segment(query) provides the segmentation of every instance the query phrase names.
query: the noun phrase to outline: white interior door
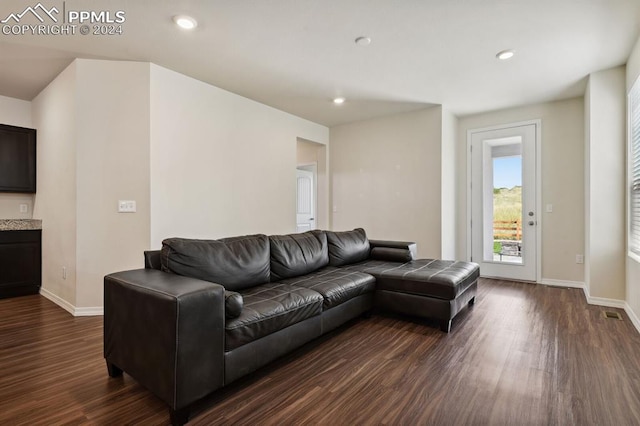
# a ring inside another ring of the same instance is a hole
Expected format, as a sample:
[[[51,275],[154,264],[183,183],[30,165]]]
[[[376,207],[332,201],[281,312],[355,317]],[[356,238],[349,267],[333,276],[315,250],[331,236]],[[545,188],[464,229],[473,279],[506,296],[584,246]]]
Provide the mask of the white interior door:
[[[488,130],[470,131],[469,142],[471,153],[471,223],[471,260],[479,264],[482,276],[529,281],[536,281],[538,266],[537,230],[538,220],[536,182],[536,150],[538,125],[534,123]]]
[[[313,171],[297,169],[297,208],[296,212],[297,228],[297,232],[304,232],[315,229],[315,184]]]

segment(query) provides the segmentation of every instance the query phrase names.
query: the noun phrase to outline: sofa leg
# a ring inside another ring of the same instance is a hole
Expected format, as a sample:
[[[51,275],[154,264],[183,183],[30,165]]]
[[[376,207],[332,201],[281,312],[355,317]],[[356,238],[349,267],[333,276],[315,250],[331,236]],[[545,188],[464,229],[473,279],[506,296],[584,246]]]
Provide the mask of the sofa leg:
[[[107,360],[107,364],[108,374],[109,376],[114,378],[117,377],[122,376],[123,372],[123,370],[108,361]]]
[[[450,332],[452,320],[440,320],[440,328],[442,332],[448,333]]]
[[[172,426],[182,426],[188,422],[189,418],[189,407],[185,407],[180,409],[176,410],[170,408],[170,418]]]
[[[475,303],[475,296],[469,300],[468,304],[469,306],[473,306]]]

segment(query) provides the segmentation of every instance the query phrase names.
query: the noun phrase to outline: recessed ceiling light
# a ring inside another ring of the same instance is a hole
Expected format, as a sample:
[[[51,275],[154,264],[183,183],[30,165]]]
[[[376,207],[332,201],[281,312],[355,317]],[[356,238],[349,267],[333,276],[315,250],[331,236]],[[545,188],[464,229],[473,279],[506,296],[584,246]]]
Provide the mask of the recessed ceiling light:
[[[336,97],[338,98],[334,98],[333,101],[334,104],[343,104],[345,102],[345,98],[341,97]]]
[[[502,60],[506,60],[512,58],[514,55],[514,51],[512,50],[505,50],[501,51],[496,54],[496,58]]]
[[[355,42],[356,44],[362,46],[366,46],[370,44],[371,42],[371,37],[361,36],[357,38],[356,37]]]
[[[193,18],[189,16],[185,15],[178,15],[173,17],[174,22],[181,28],[187,30],[191,30],[197,27],[197,21]]]

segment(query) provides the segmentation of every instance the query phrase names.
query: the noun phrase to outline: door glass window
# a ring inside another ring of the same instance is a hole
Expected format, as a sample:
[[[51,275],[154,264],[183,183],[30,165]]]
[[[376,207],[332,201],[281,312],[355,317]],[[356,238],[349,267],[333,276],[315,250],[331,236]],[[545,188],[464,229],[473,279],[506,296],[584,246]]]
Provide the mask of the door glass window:
[[[485,160],[483,210],[486,214],[484,222],[485,247],[484,254],[484,261],[522,264],[522,152],[521,137],[501,139],[484,141],[484,156]]]
[[[517,263],[522,263],[522,155],[499,157],[493,159],[494,182],[493,187],[493,237],[494,255],[493,261]]]

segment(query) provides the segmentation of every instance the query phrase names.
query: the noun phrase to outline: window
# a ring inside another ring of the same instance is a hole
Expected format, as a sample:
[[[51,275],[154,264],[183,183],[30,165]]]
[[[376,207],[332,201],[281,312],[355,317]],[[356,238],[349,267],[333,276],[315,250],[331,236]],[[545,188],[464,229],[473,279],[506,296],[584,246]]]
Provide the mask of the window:
[[[637,255],[640,255],[640,81],[636,81],[629,94],[628,104],[629,106],[629,204],[629,250]]]

